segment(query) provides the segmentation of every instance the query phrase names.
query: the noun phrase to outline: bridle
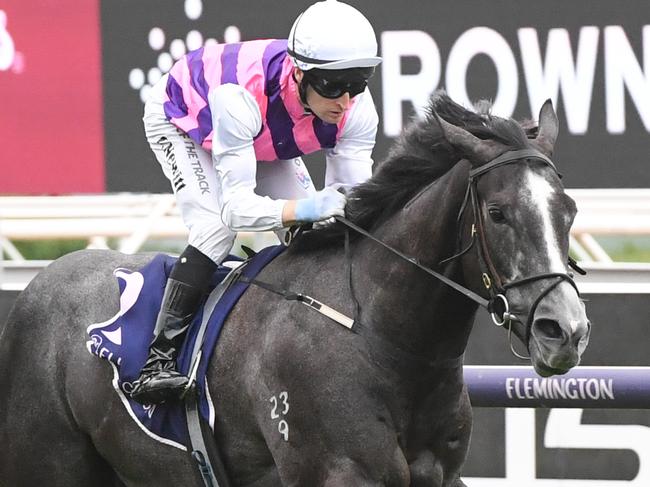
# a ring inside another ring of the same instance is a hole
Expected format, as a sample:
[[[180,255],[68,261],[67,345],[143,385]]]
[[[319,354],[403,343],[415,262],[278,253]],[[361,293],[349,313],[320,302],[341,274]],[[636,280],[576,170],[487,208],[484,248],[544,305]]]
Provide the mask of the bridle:
[[[468,189],[461,210],[461,214],[470,200],[474,221],[471,238],[479,242],[478,258],[483,284],[490,297],[488,310],[494,323],[498,326],[507,326],[509,333],[509,344],[514,355],[525,359],[530,358],[520,355],[514,348],[511,337],[513,320],[522,323],[519,318],[509,312],[509,303],[507,297],[508,290],[542,280],[549,279],[554,279],[539,295],[534,301],[525,324],[525,343],[528,348],[534,313],[541,300],[563,281],[569,282],[579,295],[579,291],[571,275],[567,273],[543,273],[518,279],[508,282],[504,282],[496,269],[487,244],[484,216],[480,210],[477,186],[480,177],[497,167],[513,163],[538,161],[545,164],[561,177],[552,161],[538,150],[530,148],[520,150],[508,151],[489,162],[469,171]],[[575,269],[584,272],[578,268],[574,261],[569,260],[569,265]],[[502,311],[499,318],[499,307]]]
[[[357,225],[342,217],[335,217],[338,221],[373,241],[464,295],[486,309],[490,314],[493,322],[498,326],[506,326],[509,331],[508,340],[512,353],[520,359],[530,359],[515,350],[512,340],[512,321],[523,323],[518,317],[510,313],[507,295],[508,290],[542,280],[553,279],[534,301],[525,324],[526,329],[525,344],[528,349],[534,313],[541,300],[563,281],[567,282],[580,294],[571,274],[566,273],[543,273],[518,279],[508,282],[504,282],[497,271],[490,254],[487,243],[484,218],[480,210],[477,186],[479,178],[497,167],[522,161],[529,162],[540,161],[551,168],[560,176],[553,162],[538,150],[528,149],[508,151],[485,164],[470,170],[467,190],[457,218],[459,223],[467,209],[471,207],[473,219],[470,242],[467,246],[459,245],[463,250],[440,262],[439,265],[455,260],[466,253],[478,242],[478,259],[482,282],[489,296],[488,300],[445,276],[422,264],[415,258],[411,257],[388,245]],[[568,264],[579,273],[585,273],[570,257]],[[346,253],[349,259],[347,244],[348,238],[346,229]],[[462,242],[462,235],[459,235],[459,242]]]

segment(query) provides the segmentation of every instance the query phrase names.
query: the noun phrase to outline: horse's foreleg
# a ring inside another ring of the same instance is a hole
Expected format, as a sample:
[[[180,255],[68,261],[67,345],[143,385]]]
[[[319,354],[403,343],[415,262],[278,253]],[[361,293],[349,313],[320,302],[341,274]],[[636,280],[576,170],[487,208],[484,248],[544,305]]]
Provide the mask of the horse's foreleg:
[[[411,477],[410,487],[466,487],[458,475],[454,474],[451,478],[445,475],[444,467],[440,461],[430,450],[424,450],[419,454],[415,460],[411,462],[409,466]]]
[[[362,487],[381,487],[403,485],[408,485],[408,474],[400,479],[393,478],[389,479],[387,478],[380,480],[370,478],[359,465],[350,459],[345,458],[337,461],[329,467],[325,475],[324,481],[320,484],[323,487],[345,487],[349,486]]]
[[[409,466],[411,477],[410,487],[442,487],[444,473],[443,468],[439,460],[438,461],[430,450],[423,450]]]
[[[277,469],[271,469],[265,474],[253,481],[242,484],[242,487],[277,487],[282,486],[282,482],[279,476]],[[232,484],[232,478],[231,481]]]
[[[347,472],[335,472],[327,477],[322,485],[324,487],[342,487],[346,486],[369,487],[383,487],[385,484],[372,481],[368,479],[362,478],[355,474]]]

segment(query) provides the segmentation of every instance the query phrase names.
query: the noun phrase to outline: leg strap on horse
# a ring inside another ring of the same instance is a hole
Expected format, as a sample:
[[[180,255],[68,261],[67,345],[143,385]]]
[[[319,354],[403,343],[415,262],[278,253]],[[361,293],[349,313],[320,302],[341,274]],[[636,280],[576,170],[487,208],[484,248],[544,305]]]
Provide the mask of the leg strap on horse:
[[[192,460],[196,463],[204,487],[229,487],[230,485],[225,468],[221,460],[219,451],[211,429],[201,417],[199,413],[198,397],[196,393],[196,375],[202,356],[202,347],[209,319],[218,302],[229,287],[239,276],[245,264],[233,270],[212,292],[205,303],[203,317],[196,339],[192,353],[189,381],[188,386],[183,395],[188,429],[190,440],[190,452]]]
[[[191,457],[196,463],[201,478],[202,484],[206,487],[229,487],[230,485],[225,468],[221,460],[218,449],[210,428],[200,416],[198,408],[198,397],[194,392],[195,388],[191,388],[193,392],[185,395],[185,407],[187,418],[187,422],[191,445]]]

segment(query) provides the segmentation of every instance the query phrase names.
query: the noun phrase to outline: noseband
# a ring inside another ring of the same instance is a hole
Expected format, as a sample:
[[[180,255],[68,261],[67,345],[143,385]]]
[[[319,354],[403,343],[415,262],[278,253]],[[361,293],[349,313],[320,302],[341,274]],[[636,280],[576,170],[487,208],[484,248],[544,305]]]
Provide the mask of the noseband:
[[[559,174],[552,161],[542,153],[534,149],[508,151],[482,166],[470,170],[467,190],[457,218],[459,223],[470,203],[473,215],[473,220],[470,243],[463,250],[440,262],[442,264],[452,261],[468,252],[478,239],[478,257],[483,283],[491,299],[487,300],[477,294],[434,270],[421,264],[417,259],[408,256],[388,245],[357,225],[342,217],[335,217],[338,221],[379,244],[393,253],[453,288],[486,309],[490,314],[494,323],[498,326],[507,326],[511,351],[516,356],[523,359],[529,358],[518,353],[514,348],[511,337],[513,321],[523,323],[518,317],[509,312],[509,303],[506,296],[509,289],[546,279],[556,279],[545,288],[535,300],[526,321],[526,347],[528,347],[532,326],[532,318],[537,307],[541,300],[563,281],[569,282],[579,295],[579,291],[571,275],[567,273],[544,273],[519,279],[504,283],[498,273],[488,250],[484,221],[479,204],[477,186],[479,177],[498,167],[522,161],[529,162],[536,160],[543,162]],[[569,257],[569,265],[581,274],[586,273]],[[458,240],[462,242],[462,231]]]

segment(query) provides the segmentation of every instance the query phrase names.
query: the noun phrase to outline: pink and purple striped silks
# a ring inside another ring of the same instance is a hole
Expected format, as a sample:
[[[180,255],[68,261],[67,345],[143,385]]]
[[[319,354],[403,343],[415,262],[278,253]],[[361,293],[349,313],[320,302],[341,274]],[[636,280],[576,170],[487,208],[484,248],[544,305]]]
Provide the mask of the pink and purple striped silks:
[[[266,161],[293,158],[325,148],[334,147],[347,120],[347,114],[339,124],[329,124],[312,115],[306,114],[299,100],[296,84],[292,76],[293,64],[286,51],[287,40],[257,40],[240,43],[209,45],[190,52],[176,63],[169,72],[164,109],[168,119],[206,149],[211,150],[213,133],[211,110],[208,104],[208,93],[217,86],[227,83],[240,85],[252,94],[258,104],[262,117],[262,128],[253,141],[257,160]]]

